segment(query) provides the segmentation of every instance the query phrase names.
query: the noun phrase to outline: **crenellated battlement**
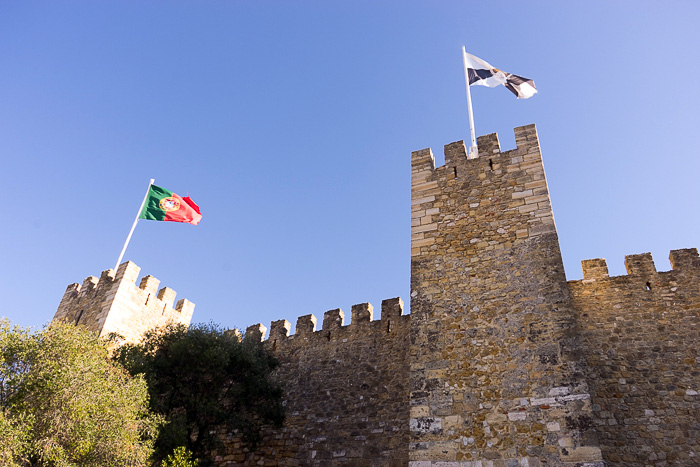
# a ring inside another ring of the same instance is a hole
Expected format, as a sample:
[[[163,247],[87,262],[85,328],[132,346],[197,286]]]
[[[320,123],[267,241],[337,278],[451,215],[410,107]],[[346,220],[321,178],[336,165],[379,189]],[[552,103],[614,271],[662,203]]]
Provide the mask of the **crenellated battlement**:
[[[624,261],[627,275],[615,276],[609,276],[608,268],[606,259],[602,258],[590,259],[581,261],[583,276],[582,280],[569,281],[569,283],[591,283],[597,281],[618,279],[623,278],[651,280],[660,280],[664,277],[676,276],[681,273],[689,280],[697,281],[700,277],[700,257],[696,248],[671,250],[669,257],[672,269],[668,271],[657,271],[651,253],[646,253],[626,255]]]
[[[403,315],[403,302],[400,297],[382,300],[381,311],[381,319],[373,320],[373,306],[369,303],[356,304],[351,307],[351,322],[345,326],[345,313],[339,308],[324,312],[321,330],[316,330],[317,319],[315,315],[311,314],[301,316],[296,320],[295,334],[291,334],[291,323],[284,319],[271,322],[269,337],[267,341],[274,345],[296,340],[322,339],[328,341],[348,338],[354,335],[364,336],[375,331],[379,331],[386,334],[392,334],[400,320],[408,321],[408,315]],[[267,328],[259,323],[246,328],[245,339],[256,341],[264,341]]]
[[[136,283],[141,269],[131,261],[120,264],[116,272],[111,268],[102,272],[99,278],[92,276],[87,277],[82,284],[75,283],[68,286],[53,320],[66,320],[83,325],[97,332],[102,336],[111,333],[116,333],[124,337],[127,342],[136,342],[147,329],[170,322],[189,324],[195,307],[194,303],[184,298],[175,303],[176,292],[167,286],[159,289],[160,281],[151,275],[144,276],[137,287]]]
[[[477,137],[480,157],[468,160],[464,141],[453,142],[444,146],[445,162],[444,166],[436,167],[432,150],[428,148],[412,152],[411,257],[429,255],[438,249],[436,240],[448,231],[469,229],[473,234],[472,245],[481,250],[494,248],[507,242],[514,244],[542,235],[556,232],[537,133],[535,125],[528,125],[514,129],[517,148],[502,153],[497,133]]]
[[[516,148],[502,153],[497,133],[488,134],[477,137],[477,144],[479,148],[479,157],[472,159],[467,159],[467,148],[463,140],[450,143],[444,146],[445,165],[436,167],[434,156],[430,147],[412,152],[412,184],[413,188],[419,188],[424,179],[432,175],[433,171],[437,170],[445,174],[456,167],[475,168],[479,170],[484,168],[484,164],[491,170],[495,170],[493,157],[512,157],[516,159],[509,162],[513,164],[540,159],[541,155],[539,141],[535,124],[514,128]],[[503,159],[497,162],[503,163]]]

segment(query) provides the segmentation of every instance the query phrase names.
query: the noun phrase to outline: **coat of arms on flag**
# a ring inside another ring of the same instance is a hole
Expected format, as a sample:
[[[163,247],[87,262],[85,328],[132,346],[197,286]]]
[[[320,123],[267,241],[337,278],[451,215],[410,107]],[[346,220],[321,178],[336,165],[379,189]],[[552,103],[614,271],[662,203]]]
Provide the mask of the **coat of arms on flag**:
[[[154,185],[150,185],[146,200],[139,216],[140,219],[181,222],[197,225],[202,217],[198,205],[188,197],[182,197],[164,188]]]

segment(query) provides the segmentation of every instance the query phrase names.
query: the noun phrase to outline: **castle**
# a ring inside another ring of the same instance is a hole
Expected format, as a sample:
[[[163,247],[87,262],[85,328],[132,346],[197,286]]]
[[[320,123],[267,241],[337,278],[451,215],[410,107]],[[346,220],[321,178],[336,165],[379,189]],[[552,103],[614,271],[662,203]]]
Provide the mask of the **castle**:
[[[674,250],[670,256],[672,271],[658,272],[649,253],[625,257],[627,276],[609,277],[605,259],[583,260],[583,280],[566,281],[535,125],[515,128],[516,148],[502,153],[496,133],[478,138],[480,157],[468,160],[463,140],[445,146],[445,165],[436,168],[430,148],[412,153],[411,315],[403,315],[403,303],[399,297],[382,301],[380,319],[373,319],[373,307],[367,303],[352,306],[349,326],[341,309],[326,312],[319,330],[314,314],[297,318],[294,335],[287,320],[272,322],[267,340],[265,326],[249,326],[244,338],[262,342],[282,361],[278,376],[285,386],[287,419],[282,430],[270,430],[253,453],[233,433],[219,433],[226,447],[214,455],[218,465],[479,467],[700,465],[700,287],[700,258],[696,249]],[[99,280],[88,278],[83,286],[70,285],[55,317],[83,323],[101,332],[118,331],[133,341],[149,326],[172,319],[188,324],[194,305],[184,300],[172,309],[173,292],[165,288],[155,298],[156,280],[148,276],[135,286],[139,268],[127,262],[115,273],[107,270]]]
[[[122,337],[125,342],[134,343],[139,341],[141,337],[147,330],[171,322],[189,325],[192,317],[195,305],[187,299],[180,299],[173,308],[176,292],[168,287],[158,288],[160,281],[149,275],[142,278],[138,287],[134,286],[141,269],[130,261],[121,264],[116,272],[110,269],[102,272],[100,278],[89,276],[81,284],[75,283],[68,286],[61,301],[53,321],[67,321],[84,326],[99,333],[100,338],[113,333]]]

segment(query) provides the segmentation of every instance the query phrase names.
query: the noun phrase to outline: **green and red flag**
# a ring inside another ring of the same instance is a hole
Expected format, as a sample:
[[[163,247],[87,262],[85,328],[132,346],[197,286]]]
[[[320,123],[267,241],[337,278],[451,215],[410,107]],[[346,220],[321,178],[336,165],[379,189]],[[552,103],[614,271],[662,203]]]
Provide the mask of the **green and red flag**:
[[[166,189],[151,184],[149,190],[144,206],[138,218],[143,219],[165,221],[182,222],[197,225],[200,221],[202,217],[198,205],[188,197],[182,197]]]

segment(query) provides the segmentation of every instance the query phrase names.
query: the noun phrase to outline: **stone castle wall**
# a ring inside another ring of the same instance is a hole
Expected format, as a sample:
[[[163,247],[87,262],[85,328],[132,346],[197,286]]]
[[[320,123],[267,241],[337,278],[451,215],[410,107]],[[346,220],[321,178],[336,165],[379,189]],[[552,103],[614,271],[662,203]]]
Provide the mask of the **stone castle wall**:
[[[587,377],[593,398],[594,419],[604,456],[610,465],[650,466],[663,465],[700,465],[700,345],[700,260],[697,249],[673,250],[670,255],[672,271],[657,272],[650,253],[626,256],[627,275],[609,277],[605,259],[583,260],[584,279],[568,282],[584,347],[587,364]]]
[[[116,333],[123,337],[126,342],[137,342],[147,330],[172,322],[189,325],[195,305],[187,299],[180,299],[173,309],[176,292],[168,287],[158,288],[160,281],[152,276],[144,276],[138,287],[135,285],[140,271],[138,266],[129,261],[121,264],[115,273],[112,269],[102,272],[100,278],[91,275],[81,284],[75,283],[68,286],[53,319],[57,321],[64,320],[83,325],[101,336]]]
[[[283,382],[285,390],[286,421],[283,429],[268,431],[259,449],[252,453],[235,437],[223,432],[224,450],[213,454],[219,465],[265,465],[269,466],[348,465],[405,466],[408,461],[408,332],[410,316],[402,315],[403,303],[399,298],[382,301],[381,319],[372,321],[373,309],[368,303],[353,306],[351,324],[343,326],[344,314],[339,308],[325,313],[321,330],[315,331],[316,319],[312,314],[297,319],[295,334],[289,336],[290,324],[285,320],[272,323],[270,336],[264,343],[279,358],[281,365],[277,376]],[[246,339],[261,340],[265,332],[264,326],[256,325],[246,331]]]
[[[263,325],[248,327],[245,338],[261,342],[282,362],[277,374],[284,387],[287,419],[282,430],[269,430],[253,453],[233,433],[219,433],[225,448],[214,453],[217,465],[474,467],[557,466],[700,466],[700,336],[700,258],[696,249],[671,251],[672,271],[657,272],[650,254],[627,256],[627,275],[609,278],[605,259],[583,261],[584,279],[566,282],[537,133],[533,124],[515,129],[516,149],[502,152],[496,134],[479,137],[480,158],[468,160],[463,141],[445,145],[445,165],[436,168],[430,148],[412,153],[411,252],[411,315],[403,315],[401,299],[384,300],[380,319],[374,319],[370,304],[353,305],[349,326],[341,309],[326,311],[319,331],[313,314],[298,318],[294,335],[288,321],[273,321],[267,341]],[[165,287],[157,293],[158,281],[148,275],[136,286],[139,268],[130,262],[67,288],[55,317],[83,324],[103,335],[116,331],[133,343],[149,328],[171,320],[188,324],[195,305],[182,299],[172,308],[175,292]]]

